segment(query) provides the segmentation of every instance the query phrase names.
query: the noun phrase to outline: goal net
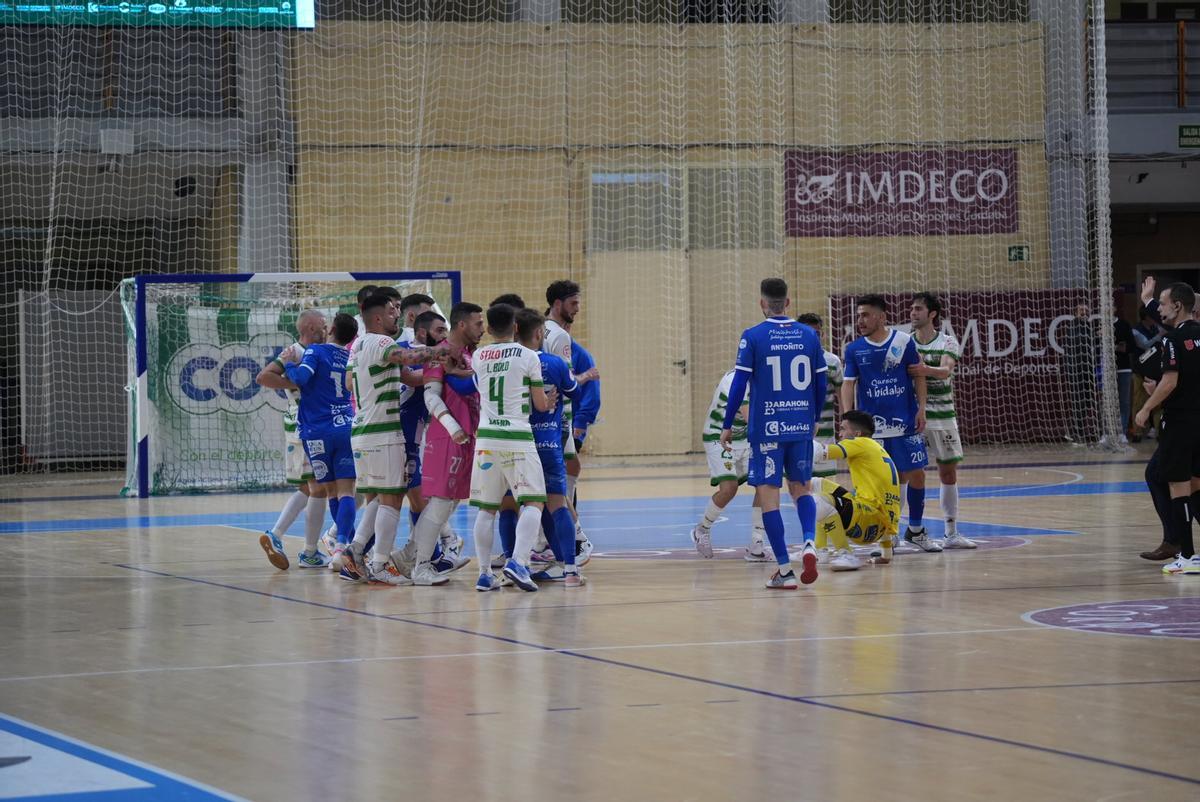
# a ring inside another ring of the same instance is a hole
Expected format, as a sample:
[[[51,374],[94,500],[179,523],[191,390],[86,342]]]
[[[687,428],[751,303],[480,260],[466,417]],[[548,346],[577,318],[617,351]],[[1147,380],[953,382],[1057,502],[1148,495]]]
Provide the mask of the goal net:
[[[547,284],[568,277],[583,286],[583,311],[572,332],[601,366],[603,403],[587,447],[599,455],[682,454],[697,450],[712,388],[732,364],[740,331],[761,319],[756,290],[762,277],[783,276],[793,288],[793,311],[821,313],[828,347],[839,351],[848,334],[847,300],[866,292],[889,293],[893,323],[906,323],[910,294],[924,289],[945,296],[947,322],[959,336],[975,331],[956,380],[968,443],[1060,442],[1070,418],[1087,420],[1087,442],[1116,434],[1104,53],[1104,4],[1096,0],[441,0],[332,0],[318,4],[314,28],[233,18],[185,0],[94,26],[44,17],[1,28],[6,148],[0,159],[5,181],[5,309],[27,308],[21,339],[27,425],[8,439],[38,471],[51,463],[36,437],[63,421],[121,445],[125,435],[120,386],[92,389],[106,377],[97,366],[84,383],[57,356],[75,344],[93,354],[121,325],[110,297],[119,279],[132,274],[461,270],[464,298],[481,304],[510,291],[541,309]],[[1095,336],[1086,371],[1071,372],[1058,334],[1082,302]],[[87,453],[66,449],[55,466],[89,466]],[[223,427],[236,434],[239,420],[222,411]],[[49,320],[62,337],[45,335],[38,320]]]
[[[330,322],[338,311],[357,316],[356,292],[367,284],[393,286],[403,295],[421,293],[436,299],[435,309],[446,315],[459,296],[458,274],[356,273],[352,274],[260,274],[212,276],[153,276],[132,278],[122,283],[121,300],[127,328],[129,442],[125,494],[142,495],[276,487],[284,485],[284,417],[290,402],[284,392],[260,387],[255,381],[257,373],[297,338],[296,319],[305,308],[322,310]]]

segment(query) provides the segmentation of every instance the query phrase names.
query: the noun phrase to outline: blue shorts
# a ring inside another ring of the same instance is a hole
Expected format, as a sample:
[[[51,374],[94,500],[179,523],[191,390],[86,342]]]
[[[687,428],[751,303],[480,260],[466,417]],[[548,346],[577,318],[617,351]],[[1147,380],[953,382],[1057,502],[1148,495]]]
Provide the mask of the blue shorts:
[[[406,455],[405,475],[406,481],[406,486],[409,490],[421,487],[421,472],[420,443],[411,442],[406,439],[405,447]]]
[[[566,473],[564,457],[562,449],[551,446],[547,447],[538,446],[538,454],[541,462],[545,485],[546,494],[566,495],[567,490]]]
[[[813,468],[813,446],[811,438],[797,441],[752,443],[748,475],[748,484],[755,487],[766,486],[781,487],[784,476],[790,481],[807,483],[811,480]]]
[[[879,441],[893,461],[898,472],[903,473],[913,470],[924,468],[928,464],[928,460],[924,438],[921,434],[908,435],[884,438]]]
[[[351,444],[350,431],[348,427],[344,432],[328,434],[323,437],[303,440],[304,449],[313,468],[313,475],[318,483],[327,483],[339,479],[356,479],[353,450]]]

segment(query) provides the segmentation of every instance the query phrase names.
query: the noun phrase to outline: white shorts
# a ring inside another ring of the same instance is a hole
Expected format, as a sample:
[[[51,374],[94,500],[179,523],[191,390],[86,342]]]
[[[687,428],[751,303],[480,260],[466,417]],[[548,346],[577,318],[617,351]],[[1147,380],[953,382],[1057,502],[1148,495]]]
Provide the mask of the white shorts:
[[[285,451],[285,477],[288,484],[298,485],[303,484],[314,478],[313,470],[306,453],[300,440],[293,440],[289,438],[286,442]]]
[[[403,438],[399,438],[391,442],[376,442],[364,445],[356,438],[352,438],[356,478],[356,492],[361,493],[376,493],[399,494],[406,491],[406,482],[405,471],[407,460]]]
[[[476,450],[471,474],[470,505],[489,510],[498,510],[506,492],[511,489],[517,503],[546,501],[545,482],[540,459],[536,451],[531,449],[527,451],[510,451]]]
[[[710,484],[715,487],[723,481],[732,479],[741,484],[747,481],[749,468],[750,448],[748,441],[741,440],[732,442],[730,450],[725,450],[719,441],[704,441],[704,446],[710,477]]]
[[[924,435],[929,456],[939,464],[951,464],[960,462],[965,458],[958,429],[956,423],[949,428],[943,429],[932,429],[927,426]]]

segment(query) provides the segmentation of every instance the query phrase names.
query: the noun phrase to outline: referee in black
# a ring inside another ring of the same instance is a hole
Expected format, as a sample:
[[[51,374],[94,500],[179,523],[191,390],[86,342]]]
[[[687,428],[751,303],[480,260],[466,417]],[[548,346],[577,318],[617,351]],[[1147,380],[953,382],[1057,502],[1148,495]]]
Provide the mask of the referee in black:
[[[1163,417],[1156,457],[1170,490],[1169,526],[1179,551],[1177,558],[1163,567],[1163,573],[1200,575],[1200,558],[1195,555],[1192,533],[1192,518],[1200,515],[1200,323],[1193,319],[1196,297],[1193,288],[1185,283],[1175,283],[1162,290],[1159,297],[1159,310],[1163,323],[1172,328],[1164,339],[1161,380],[1136,417],[1135,422],[1144,428],[1153,410],[1162,405]]]

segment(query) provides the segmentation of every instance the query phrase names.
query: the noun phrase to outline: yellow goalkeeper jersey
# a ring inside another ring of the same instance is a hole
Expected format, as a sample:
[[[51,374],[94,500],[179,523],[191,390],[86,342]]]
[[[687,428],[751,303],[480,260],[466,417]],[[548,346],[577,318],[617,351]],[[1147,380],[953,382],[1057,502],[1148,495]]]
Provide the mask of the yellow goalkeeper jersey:
[[[882,445],[869,437],[856,437],[840,441],[829,448],[829,457],[843,459],[847,462],[856,497],[884,512],[888,520],[879,522],[887,527],[886,534],[895,534],[898,530],[901,501],[899,493],[899,477],[896,467]]]

